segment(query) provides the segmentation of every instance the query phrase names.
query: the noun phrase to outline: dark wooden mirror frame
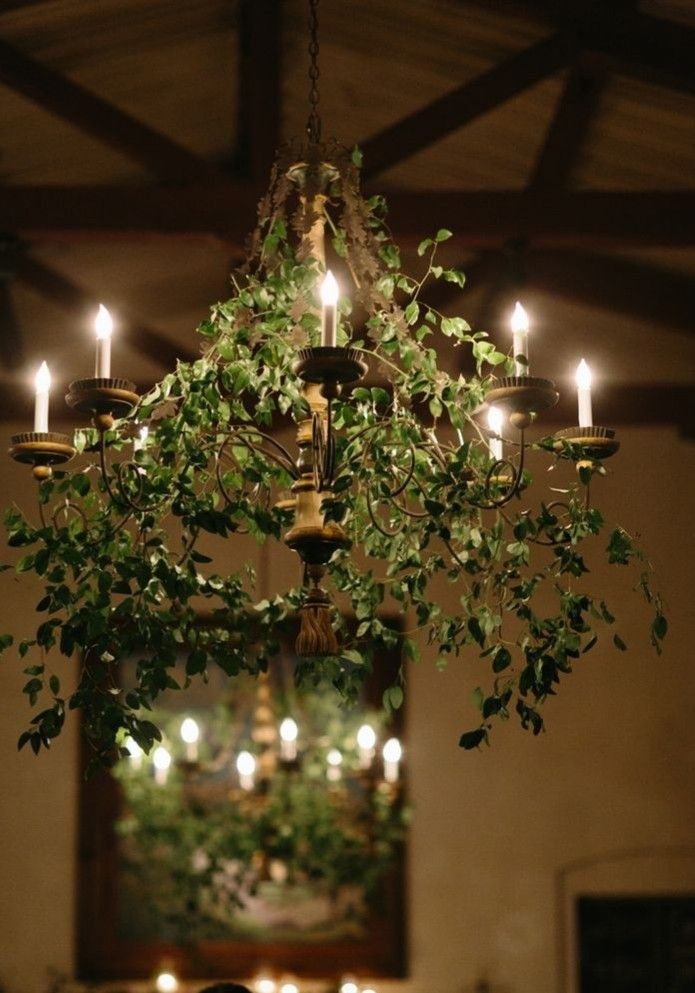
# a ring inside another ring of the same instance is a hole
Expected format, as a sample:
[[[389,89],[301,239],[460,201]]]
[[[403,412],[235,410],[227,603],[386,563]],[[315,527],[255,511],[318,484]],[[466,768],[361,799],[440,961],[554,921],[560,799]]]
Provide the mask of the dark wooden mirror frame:
[[[117,931],[118,879],[117,839],[114,827],[122,807],[118,781],[105,771],[86,779],[84,775],[90,756],[86,741],[82,747],[82,773],[79,801],[77,960],[78,978],[85,981],[143,980],[153,976],[164,967],[174,970],[180,978],[210,979],[251,977],[264,968],[308,978],[332,978],[344,973],[401,979],[407,974],[405,875],[406,845],[401,846],[397,863],[384,882],[382,906],[371,914],[365,940],[265,943],[239,940],[203,941],[187,947],[163,942],[122,940]],[[401,665],[400,647],[379,654],[365,689],[364,702],[379,707],[383,691],[392,684]],[[403,740],[406,716],[401,709],[391,718],[392,731]],[[400,622],[391,618],[384,619],[391,627],[400,628]]]

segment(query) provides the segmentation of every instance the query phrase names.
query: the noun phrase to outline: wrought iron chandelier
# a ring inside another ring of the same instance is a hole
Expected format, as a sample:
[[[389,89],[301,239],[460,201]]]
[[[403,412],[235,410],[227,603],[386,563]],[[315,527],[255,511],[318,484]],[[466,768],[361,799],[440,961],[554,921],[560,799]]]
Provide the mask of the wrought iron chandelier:
[[[39,486],[39,525],[12,509],[6,519],[11,545],[36,548],[19,562],[20,571],[36,571],[46,586],[39,608],[49,614],[19,653],[40,652],[24,691],[34,703],[46,689],[53,697],[20,739],[37,751],[57,735],[70,708],[84,710],[87,733],[104,759],[126,733],[149,750],[159,731],[144,715],[160,692],[179,687],[171,675],[175,657],[186,649],[188,680],[217,663],[229,674],[265,671],[278,645],[277,629],[299,612],[298,677],[327,678],[345,697],[353,695],[380,647],[401,637],[380,615],[387,601],[414,620],[440,661],[475,649],[492,666],[492,689],[476,691],[482,723],[460,739],[466,749],[486,740],[491,720],[515,709],[523,726],[538,733],[544,724],[538,709],[576,659],[594,645],[593,619],[611,624],[614,618],[599,596],[582,591],[581,578],[587,569],[578,545],[602,532],[603,518],[589,500],[590,482],[619,447],[613,429],[592,424],[589,368],[583,360],[578,371],[579,425],[530,441],[529,430],[559,399],[553,382],[530,374],[527,315],[516,305],[511,353],[457,317],[446,317],[426,303],[426,284],[439,278],[463,286],[464,274],[439,264],[437,252],[452,233],[442,229],[417,248],[425,271],[416,278],[401,271],[399,251],[388,234],[383,197],[363,198],[359,191],[360,153],[322,140],[318,104],[317,2],[310,0],[310,110],[306,140],[279,151],[243,267],[232,276],[234,294],[198,328],[205,342],[199,361],[183,363],[141,398],[130,381],[112,376],[109,314],[98,315],[96,375],[71,383],[66,403],[94,425],[71,436],[48,431],[48,373],[44,364],[37,378],[35,430],[12,438],[11,457],[30,466]],[[301,560],[303,581],[297,589],[254,604],[243,569],[216,575],[197,542],[205,534],[232,541],[237,531],[283,541]],[[615,527],[608,540],[608,561],[641,566],[641,588],[656,609],[650,635],[657,649],[667,629],[660,601],[649,588],[648,564],[625,531]],[[528,461],[532,452],[578,470],[562,492],[524,506],[532,484]],[[48,649],[86,654],[82,676],[68,694],[44,659]],[[142,651],[137,690],[123,694],[115,674],[119,658]],[[453,377],[437,368],[437,349],[468,351],[471,370]],[[194,599],[216,601],[213,626],[198,631]],[[535,611],[532,599],[542,586],[558,601],[555,615]],[[457,588],[455,609],[445,612],[440,592],[428,593],[440,580]],[[278,432],[288,421],[296,426],[296,455]],[[408,632],[402,638],[405,659],[416,658],[419,644]],[[387,706],[398,707],[403,695],[400,682],[384,696]],[[323,584],[328,576],[343,603],[337,612]],[[344,612],[356,614],[356,635],[348,636]],[[80,454],[81,468],[67,475],[62,467]]]

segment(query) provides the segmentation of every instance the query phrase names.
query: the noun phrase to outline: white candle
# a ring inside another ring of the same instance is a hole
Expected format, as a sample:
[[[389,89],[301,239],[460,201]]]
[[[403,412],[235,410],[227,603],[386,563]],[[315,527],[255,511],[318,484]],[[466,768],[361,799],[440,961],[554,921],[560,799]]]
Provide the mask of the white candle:
[[[364,724],[359,729],[357,733],[357,743],[359,751],[359,762],[360,768],[365,769],[370,767],[374,757],[376,741],[376,733],[370,724]]]
[[[591,427],[593,422],[592,419],[592,405],[591,390],[592,378],[591,371],[586,361],[582,358],[576,370],[576,377],[578,404],[578,423],[580,427]]]
[[[398,739],[394,737],[388,740],[385,744],[382,752],[384,763],[384,777],[387,783],[394,783],[398,781],[399,775],[399,765],[402,755],[402,750],[401,745]]]
[[[36,374],[35,383],[34,431],[38,433],[48,433],[49,394],[50,394],[51,379],[50,372],[45,361],[43,361]]]
[[[255,779],[256,761],[253,755],[247,751],[243,751],[239,753],[236,762],[236,766],[239,777],[239,782],[242,789],[246,791],[250,791],[254,789]]]
[[[141,768],[143,759],[143,752],[139,745],[134,740],[132,737],[128,736],[125,741],[125,746],[129,753],[129,760],[132,768],[138,770]]]
[[[343,761],[343,757],[341,753],[338,749],[334,748],[327,753],[326,759],[328,764],[327,773],[327,779],[332,782],[338,782],[341,778],[341,766]]]
[[[294,761],[297,757],[297,749],[298,725],[291,717],[287,717],[281,722],[279,730],[281,759],[285,761]]]
[[[190,762],[196,762],[198,759],[198,743],[200,735],[200,729],[198,724],[192,717],[186,717],[182,722],[180,730],[180,735],[182,740],[186,746],[186,759]]]
[[[511,320],[511,325],[513,336],[513,350],[515,361],[518,356],[522,356],[526,359],[526,363],[518,361],[515,362],[515,372],[517,376],[526,376],[529,374],[528,353],[528,339],[529,323],[527,314],[518,300],[515,307]]]
[[[337,308],[338,294],[338,285],[331,271],[328,270],[321,285],[322,317],[322,346],[334,347],[336,343]]]
[[[501,409],[493,405],[489,407],[488,416],[488,428],[497,436],[501,434],[503,422],[503,413]],[[496,461],[503,460],[503,442],[502,437],[489,437],[489,449],[491,458]]]
[[[139,431],[138,435],[134,438],[133,445],[133,449],[134,453],[145,449],[149,432],[149,428],[146,426],[142,426]]]
[[[165,785],[167,781],[172,759],[168,750],[164,746],[159,746],[153,753],[154,774],[155,782],[159,785]]]
[[[96,338],[95,378],[110,378],[111,372],[111,338],[113,327],[113,320],[107,308],[100,304],[94,323]]]

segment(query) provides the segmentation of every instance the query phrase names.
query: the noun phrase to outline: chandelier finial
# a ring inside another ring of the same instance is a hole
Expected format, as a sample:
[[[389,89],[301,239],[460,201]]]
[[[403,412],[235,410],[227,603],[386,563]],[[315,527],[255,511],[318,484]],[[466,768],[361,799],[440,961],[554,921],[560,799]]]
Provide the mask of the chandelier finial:
[[[309,92],[310,113],[307,122],[307,133],[311,144],[318,144],[321,139],[321,120],[318,112],[319,96],[318,84],[319,74],[319,66],[318,62],[319,52],[318,27],[318,0],[309,0],[309,27],[310,39],[308,48],[309,58],[309,67],[308,74],[310,83]]]

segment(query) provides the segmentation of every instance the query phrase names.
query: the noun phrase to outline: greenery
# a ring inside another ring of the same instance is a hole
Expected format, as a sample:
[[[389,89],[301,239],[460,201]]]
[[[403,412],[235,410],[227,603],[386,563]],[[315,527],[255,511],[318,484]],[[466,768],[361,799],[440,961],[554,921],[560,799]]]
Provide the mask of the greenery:
[[[23,692],[38,710],[18,742],[37,752],[59,736],[68,712],[80,708],[98,759],[112,762],[118,735],[125,730],[147,751],[161,734],[148,712],[163,691],[181,689],[216,665],[230,677],[266,670],[303,597],[298,587],[255,602],[251,568],[229,569],[236,532],[248,531],[260,542],[280,539],[293,515],[262,496],[289,488],[292,478],[277,462],[241,443],[232,425],[269,430],[281,415],[297,422],[307,417],[307,400],[291,366],[300,346],[318,342],[317,290],[320,268],[303,238],[317,217],[289,209],[294,191],[281,162],[265,201],[246,267],[232,277],[232,297],[215,305],[198,330],[205,345],[199,360],[179,363],[105,439],[137,510],[107,495],[93,451],[94,431],[78,433],[82,468],[41,483],[38,497],[44,510],[60,500],[80,509],[36,525],[14,506],[5,515],[9,544],[23,553],[15,568],[39,579],[38,628],[16,644],[28,678]],[[425,301],[428,286],[438,280],[464,286],[464,274],[438,263],[438,251],[451,233],[442,229],[418,247],[423,269],[416,276],[402,272],[398,248],[389,237],[383,198],[362,199],[358,192],[359,155],[338,160],[340,175],[324,208],[334,246],[355,286],[341,297],[339,339],[364,352],[373,373],[386,377],[389,385],[359,386],[334,403],[338,473],[325,516],[341,522],[354,549],[336,552],[328,568],[339,606],[357,617],[357,630],[351,635],[336,612],[342,647],[338,656],[305,660],[296,675],[310,685],[326,680],[346,699],[354,698],[379,649],[398,637],[380,619],[393,605],[414,622],[403,642],[404,660],[417,660],[424,646],[433,646],[439,667],[456,657],[484,660],[490,675],[486,687],[475,690],[481,724],[460,738],[465,749],[486,741],[493,721],[516,713],[522,726],[538,734],[544,725],[540,706],[614,618],[600,592],[588,589],[585,547],[602,545],[611,564],[637,567],[637,584],[653,608],[652,641],[658,650],[667,628],[660,600],[650,589],[648,564],[624,529],[606,527],[602,514],[584,499],[591,477],[605,471],[600,463],[587,464],[563,494],[564,507],[541,503],[534,509],[482,510],[491,463],[485,436],[474,417],[497,373],[511,371],[510,357],[460,317],[445,317]],[[450,375],[438,367],[438,355],[445,350],[468,357],[470,374]],[[119,687],[118,661],[137,655],[138,683],[127,692]],[[219,565],[197,549],[198,538],[207,533],[218,539]],[[150,426],[149,446],[131,457],[132,440],[142,422]],[[547,440],[536,445],[559,463],[580,457],[569,444],[557,455]],[[452,612],[441,607],[442,582],[457,589]],[[187,654],[186,678],[175,680],[172,667],[183,649]],[[399,706],[403,694],[400,682],[385,695],[387,706]],[[201,602],[213,620],[205,629],[196,623]],[[402,493],[393,501],[394,485],[410,477]],[[525,473],[523,496],[530,496],[531,474]],[[453,430],[454,444],[439,439]]]

